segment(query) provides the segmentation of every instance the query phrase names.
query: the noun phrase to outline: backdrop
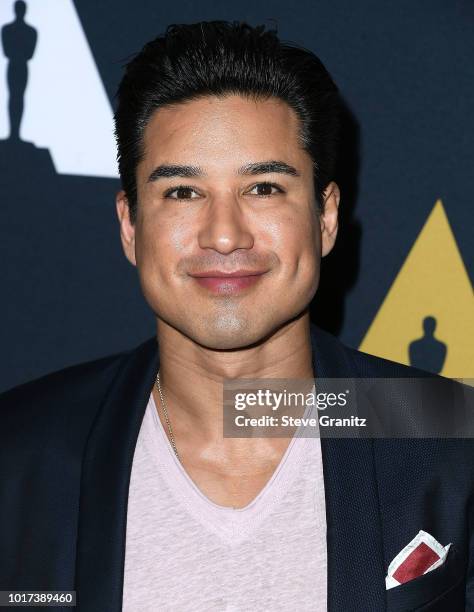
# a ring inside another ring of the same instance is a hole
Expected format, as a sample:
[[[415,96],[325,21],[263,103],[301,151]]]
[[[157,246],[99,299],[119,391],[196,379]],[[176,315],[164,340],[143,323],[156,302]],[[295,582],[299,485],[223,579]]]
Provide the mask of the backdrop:
[[[122,254],[114,203],[118,183],[112,125],[115,92],[126,59],[172,23],[217,19],[237,19],[277,26],[281,38],[310,48],[320,57],[338,84],[346,104],[343,154],[338,179],[343,193],[340,231],[336,248],[323,262],[321,285],[312,306],[312,319],[351,347],[458,378],[474,377],[473,223],[474,163],[474,6],[471,1],[419,0],[300,1],[296,6],[284,1],[250,0],[223,2],[92,0],[28,0],[25,12],[8,0],[2,0],[0,11],[2,34],[0,61],[0,153],[2,328],[0,386],[2,390],[62,367],[132,347],[155,333],[155,318],[141,294],[136,272]]]

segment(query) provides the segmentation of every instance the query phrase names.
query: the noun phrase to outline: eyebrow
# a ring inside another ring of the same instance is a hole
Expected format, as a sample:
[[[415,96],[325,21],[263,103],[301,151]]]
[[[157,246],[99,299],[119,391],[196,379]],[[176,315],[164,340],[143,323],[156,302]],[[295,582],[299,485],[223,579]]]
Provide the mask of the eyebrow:
[[[240,167],[237,172],[240,175],[256,175],[268,173],[279,173],[299,177],[300,174],[296,168],[282,161],[271,160],[246,164]],[[174,165],[161,165],[155,168],[148,178],[148,182],[154,182],[162,178],[185,177],[185,178],[196,177],[204,177],[206,174],[201,167],[189,165]]]

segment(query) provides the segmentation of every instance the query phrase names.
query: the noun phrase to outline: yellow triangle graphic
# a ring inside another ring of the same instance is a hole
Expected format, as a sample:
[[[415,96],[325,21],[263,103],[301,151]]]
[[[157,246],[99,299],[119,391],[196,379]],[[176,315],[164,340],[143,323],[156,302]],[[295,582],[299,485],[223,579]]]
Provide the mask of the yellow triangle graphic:
[[[436,371],[446,377],[466,379],[474,379],[474,298],[473,289],[441,200],[438,199],[359,348],[362,351],[402,363]]]

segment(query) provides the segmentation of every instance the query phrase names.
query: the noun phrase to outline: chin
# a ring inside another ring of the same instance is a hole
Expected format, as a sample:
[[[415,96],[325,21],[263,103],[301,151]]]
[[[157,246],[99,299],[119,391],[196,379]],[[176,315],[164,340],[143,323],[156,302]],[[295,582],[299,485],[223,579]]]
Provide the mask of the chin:
[[[227,350],[249,348],[254,345],[257,345],[265,341],[283,325],[288,321],[286,319],[279,322],[272,319],[260,320],[256,317],[249,318],[229,317],[220,317],[216,319],[208,319],[199,321],[197,326],[190,330],[189,336],[196,342],[207,348],[214,350]]]
[[[250,320],[233,316],[225,316],[210,320],[200,321],[198,328],[194,328],[190,336],[198,343],[207,348],[215,350],[228,350],[244,348],[262,341],[268,334],[271,327],[268,323],[265,325],[254,320]]]

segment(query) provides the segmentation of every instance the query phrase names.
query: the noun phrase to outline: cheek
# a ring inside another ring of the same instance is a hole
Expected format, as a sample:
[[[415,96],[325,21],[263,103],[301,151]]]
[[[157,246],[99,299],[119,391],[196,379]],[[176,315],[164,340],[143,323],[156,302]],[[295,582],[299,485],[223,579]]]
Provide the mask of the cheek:
[[[141,221],[138,235],[136,239],[137,249],[137,264],[141,274],[145,277],[151,274],[162,279],[172,276],[175,272],[176,264],[186,251],[188,252],[193,239],[190,229],[191,224],[183,217],[176,215],[172,217],[157,213],[144,216]]]
[[[171,223],[163,227],[165,236],[163,236],[166,243],[166,247],[168,251],[174,252],[176,256],[180,256],[191,249],[193,243],[196,239],[195,236],[196,232],[192,230],[193,224],[183,216],[184,217],[176,219]]]
[[[320,258],[321,244],[320,226],[317,217],[309,214],[297,218],[293,217],[289,217],[280,223],[280,234],[278,238],[279,245],[279,249],[282,259],[291,270],[295,273],[302,274],[306,273],[311,275],[317,266]]]

